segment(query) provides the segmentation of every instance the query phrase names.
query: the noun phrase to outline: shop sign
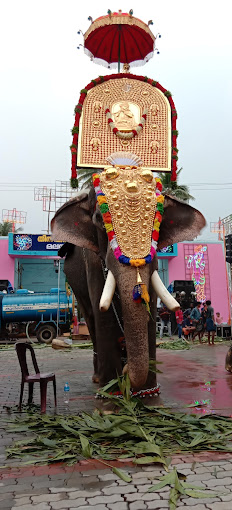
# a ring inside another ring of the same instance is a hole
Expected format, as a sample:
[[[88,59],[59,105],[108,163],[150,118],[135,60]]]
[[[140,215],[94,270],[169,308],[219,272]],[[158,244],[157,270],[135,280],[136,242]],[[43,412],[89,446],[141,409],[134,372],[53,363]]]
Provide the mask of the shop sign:
[[[9,236],[9,255],[38,255],[57,256],[58,250],[65,244],[61,241],[52,241],[50,235],[44,234],[30,234],[20,233],[14,234],[10,233]]]

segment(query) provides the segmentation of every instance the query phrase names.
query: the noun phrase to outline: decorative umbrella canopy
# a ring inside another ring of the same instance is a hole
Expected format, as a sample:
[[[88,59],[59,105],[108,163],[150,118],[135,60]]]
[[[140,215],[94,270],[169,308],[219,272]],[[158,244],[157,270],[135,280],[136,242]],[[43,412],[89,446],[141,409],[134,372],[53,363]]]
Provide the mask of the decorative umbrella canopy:
[[[155,37],[149,28],[149,24],[153,24],[151,20],[147,24],[137,18],[133,17],[132,9],[128,14],[120,11],[112,13],[108,10],[108,15],[98,18],[94,22],[90,16],[91,25],[84,35],[84,48],[86,53],[96,62],[109,68],[115,68],[118,64],[118,71],[120,71],[120,63],[127,64],[131,64],[135,66],[144,65],[153,55],[155,47]]]

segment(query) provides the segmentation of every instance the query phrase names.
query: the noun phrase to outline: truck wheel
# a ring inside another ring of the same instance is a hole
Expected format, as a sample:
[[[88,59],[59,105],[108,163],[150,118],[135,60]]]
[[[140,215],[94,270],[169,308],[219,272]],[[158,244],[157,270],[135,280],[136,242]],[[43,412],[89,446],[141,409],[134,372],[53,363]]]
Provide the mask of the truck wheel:
[[[50,344],[55,337],[56,336],[56,332],[55,328],[51,325],[50,324],[46,325],[47,324],[40,326],[36,332],[36,336],[39,343],[43,343]]]

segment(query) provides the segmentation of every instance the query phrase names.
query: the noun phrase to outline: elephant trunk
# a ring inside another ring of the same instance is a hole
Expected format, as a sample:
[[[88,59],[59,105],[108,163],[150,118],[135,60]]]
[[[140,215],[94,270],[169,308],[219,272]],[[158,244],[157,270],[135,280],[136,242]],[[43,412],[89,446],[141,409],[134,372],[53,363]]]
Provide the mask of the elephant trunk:
[[[149,366],[148,330],[148,315],[145,306],[134,301],[132,296],[133,288],[136,283],[136,273],[135,269],[126,267],[120,274],[117,280],[119,290],[121,297],[123,318],[124,322],[124,331],[126,342],[127,355],[128,373],[132,388],[137,389],[141,389],[146,382],[148,376]],[[148,268],[144,269],[142,278],[144,283],[149,286]]]

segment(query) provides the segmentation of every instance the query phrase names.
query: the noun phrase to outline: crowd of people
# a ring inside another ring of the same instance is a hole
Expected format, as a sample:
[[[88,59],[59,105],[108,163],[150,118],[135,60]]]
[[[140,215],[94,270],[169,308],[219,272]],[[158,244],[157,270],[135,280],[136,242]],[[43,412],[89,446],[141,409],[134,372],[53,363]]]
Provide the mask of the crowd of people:
[[[216,332],[216,327],[222,324],[223,319],[218,311],[215,318],[214,314],[214,310],[211,305],[211,301],[208,300],[204,303],[198,302],[190,304],[189,308],[185,309],[181,308],[175,312],[176,329],[178,333],[178,337],[186,339],[191,338],[193,342],[196,337],[198,337],[200,343],[204,343],[202,341],[204,334],[207,334],[208,342],[209,345],[214,345],[214,341]],[[171,312],[167,309],[165,305],[161,304],[161,308],[159,310],[159,315],[161,324],[160,333],[160,338],[162,341],[164,326],[167,326],[168,334],[172,340],[171,319]]]

